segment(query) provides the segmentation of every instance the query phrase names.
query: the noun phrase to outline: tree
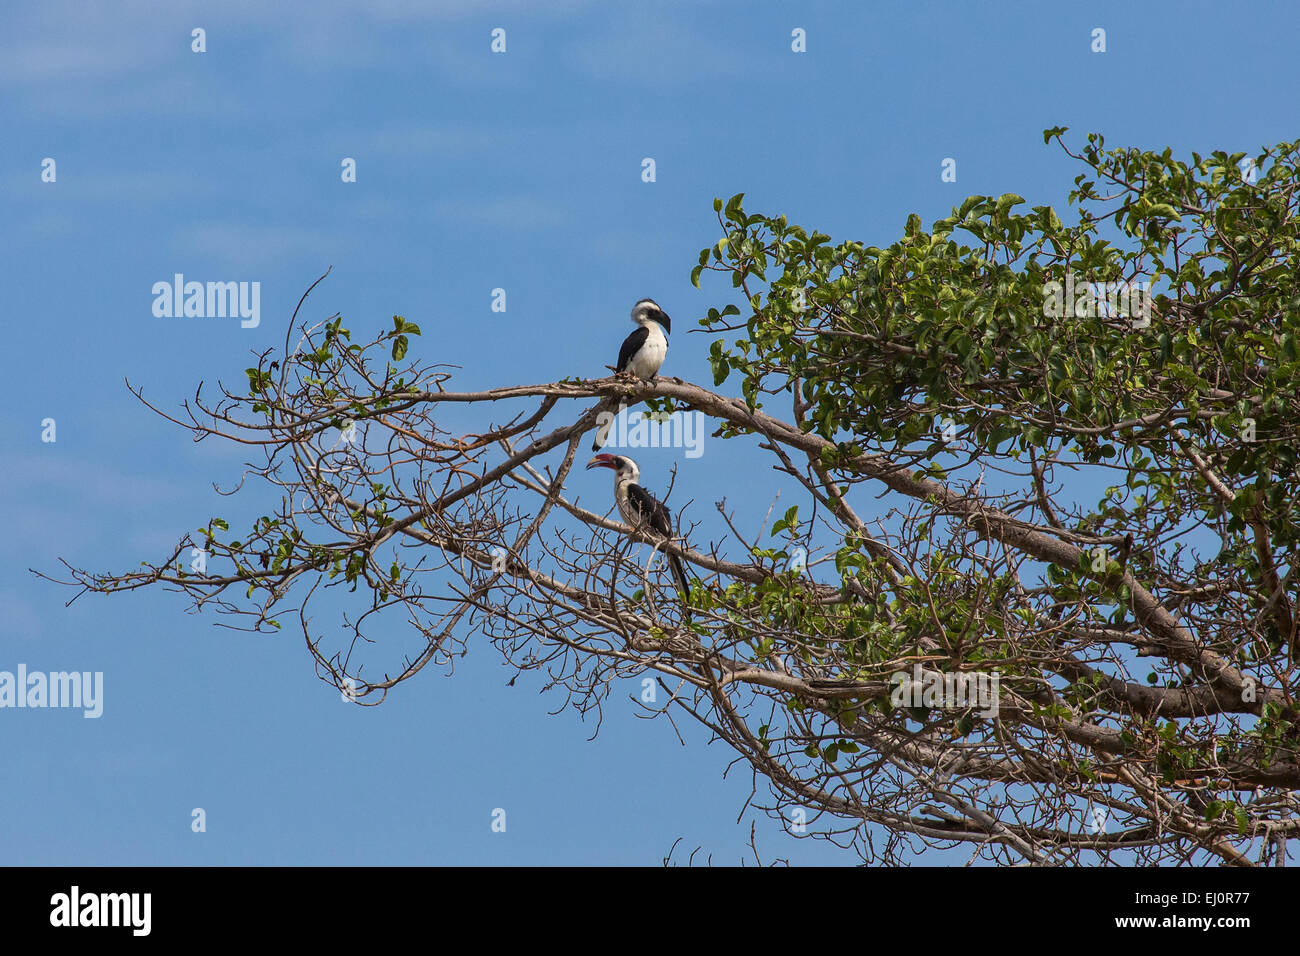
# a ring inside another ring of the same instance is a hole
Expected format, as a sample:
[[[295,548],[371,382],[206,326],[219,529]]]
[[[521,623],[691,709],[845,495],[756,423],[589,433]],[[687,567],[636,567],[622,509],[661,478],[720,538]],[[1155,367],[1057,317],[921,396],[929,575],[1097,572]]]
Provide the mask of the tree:
[[[599,708],[615,679],[653,672],[667,692],[662,714],[690,714],[752,764],[757,807],[873,861],[895,862],[930,845],[968,844],[973,855],[1004,862],[1282,864],[1300,825],[1295,598],[1300,303],[1297,144],[1283,143],[1254,157],[1106,149],[1099,134],[1071,153],[1057,129],[1044,132],[1084,167],[1068,196],[1070,226],[1048,205],[1017,214],[1020,196],[972,196],[927,231],[913,214],[899,240],[884,248],[843,241],[715,200],[722,235],[691,275],[729,275],[738,302],[708,310],[714,390],[678,380],[583,379],[455,393],[448,368],[403,362],[414,326],[397,316],[389,333],[362,347],[335,315],[248,370],[248,392],[188,403],[177,421],[199,437],[219,435],[264,453],[253,473],[282,497],[238,539],[215,517],[160,563],[120,575],[72,569],[72,583],[100,593],[163,585],[260,630],[293,613],[321,676],[368,705],[433,662],[447,663],[479,634],[521,671],[542,670],[580,712]],[[620,523],[571,503],[563,490],[584,436],[619,402],[705,415],[729,441],[757,443],[800,496],[763,539],[723,548],[696,540],[695,523],[667,548],[694,569],[688,620],[663,569],[637,562]],[[344,638],[314,626],[307,607],[341,585],[365,594],[336,602]],[[371,638],[372,623],[397,614],[410,623],[410,647]],[[439,424],[457,408],[486,417],[504,403],[512,412],[461,434]],[[716,390],[738,379],[740,398]]]

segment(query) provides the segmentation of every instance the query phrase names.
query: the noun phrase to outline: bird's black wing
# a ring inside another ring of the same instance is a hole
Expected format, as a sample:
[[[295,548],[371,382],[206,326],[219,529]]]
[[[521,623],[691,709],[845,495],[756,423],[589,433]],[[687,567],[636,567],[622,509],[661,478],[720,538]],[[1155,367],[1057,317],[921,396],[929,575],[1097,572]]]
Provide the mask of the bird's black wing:
[[[616,368],[620,372],[625,370],[634,354],[642,347],[649,335],[649,329],[645,326],[640,326],[625,339],[620,350]]]
[[[636,513],[643,530],[648,529],[664,539],[670,539],[672,535],[671,516],[666,506],[638,484],[630,484],[627,490],[629,502]],[[690,591],[690,586],[680,559],[675,555],[664,552],[685,603]],[[690,619],[689,610],[685,610],[686,618]]]
[[[644,531],[652,531],[663,537],[671,537],[672,530],[670,513],[664,504],[639,485],[630,483],[627,490],[629,502],[638,516],[638,522]]]

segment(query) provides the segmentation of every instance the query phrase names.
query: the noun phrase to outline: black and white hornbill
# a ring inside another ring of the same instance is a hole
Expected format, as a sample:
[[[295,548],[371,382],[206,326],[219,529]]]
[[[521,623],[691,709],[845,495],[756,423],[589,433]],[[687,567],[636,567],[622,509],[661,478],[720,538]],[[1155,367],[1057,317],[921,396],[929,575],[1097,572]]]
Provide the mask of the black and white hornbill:
[[[588,463],[586,468],[607,467],[615,471],[615,499],[618,510],[624,521],[633,528],[636,537],[656,546],[672,539],[672,526],[670,514],[666,506],[638,484],[639,469],[635,461],[625,456],[606,454],[598,454]],[[675,554],[664,551],[673,575],[684,598],[689,594],[689,586],[681,561]]]
[[[629,371],[645,381],[654,379],[666,356],[671,323],[670,318],[654,300],[646,298],[637,302],[631,311],[631,319],[639,327],[627,336],[621,347],[616,368],[619,373]]]
[[[616,367],[616,374],[631,374],[644,380],[654,380],[666,357],[671,319],[654,300],[646,298],[638,301],[632,309],[631,319],[639,327],[625,338],[620,350]],[[612,421],[599,430],[593,442],[592,451],[599,451],[605,442]],[[624,412],[626,406],[620,405],[618,413]]]

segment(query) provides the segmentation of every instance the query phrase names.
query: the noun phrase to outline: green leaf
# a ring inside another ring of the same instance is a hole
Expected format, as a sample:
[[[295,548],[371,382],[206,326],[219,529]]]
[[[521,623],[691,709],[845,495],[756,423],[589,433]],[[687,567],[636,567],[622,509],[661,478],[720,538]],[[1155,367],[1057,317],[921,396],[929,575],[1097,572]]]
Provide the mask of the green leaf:
[[[1026,202],[1022,197],[1013,193],[1005,193],[997,199],[995,206],[996,212],[999,215],[1003,214],[1012,206]]]
[[[730,364],[724,353],[724,345],[720,340],[713,342],[710,348],[709,362],[712,368],[715,387],[721,385],[727,378],[731,370]]]
[[[245,370],[250,382],[250,395],[264,391],[270,380],[270,373],[261,371],[255,368],[249,368]]]
[[[798,511],[798,505],[794,505],[787,510],[781,522],[785,526],[793,529],[798,527],[798,523],[797,513]]]

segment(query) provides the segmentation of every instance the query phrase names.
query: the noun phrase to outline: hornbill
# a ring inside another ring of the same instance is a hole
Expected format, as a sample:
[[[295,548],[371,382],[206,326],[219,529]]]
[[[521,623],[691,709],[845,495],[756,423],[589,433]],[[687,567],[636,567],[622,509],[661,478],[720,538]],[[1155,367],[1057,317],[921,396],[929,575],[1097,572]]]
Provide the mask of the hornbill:
[[[630,318],[639,327],[625,339],[619,353],[615,374],[630,373],[644,380],[653,380],[666,357],[671,323],[670,317],[651,299],[646,298],[637,302],[633,308]],[[591,450],[598,451],[604,445],[612,420],[598,431]],[[620,404],[619,413],[625,412],[626,406]]]
[[[634,529],[634,537],[656,546],[672,539],[672,527],[670,513],[665,505],[637,483],[639,469],[635,461],[625,456],[606,454],[599,454],[589,461],[586,468],[607,467],[615,471],[615,499],[620,516]],[[689,586],[680,558],[665,550],[665,555],[684,600],[689,594]]]

